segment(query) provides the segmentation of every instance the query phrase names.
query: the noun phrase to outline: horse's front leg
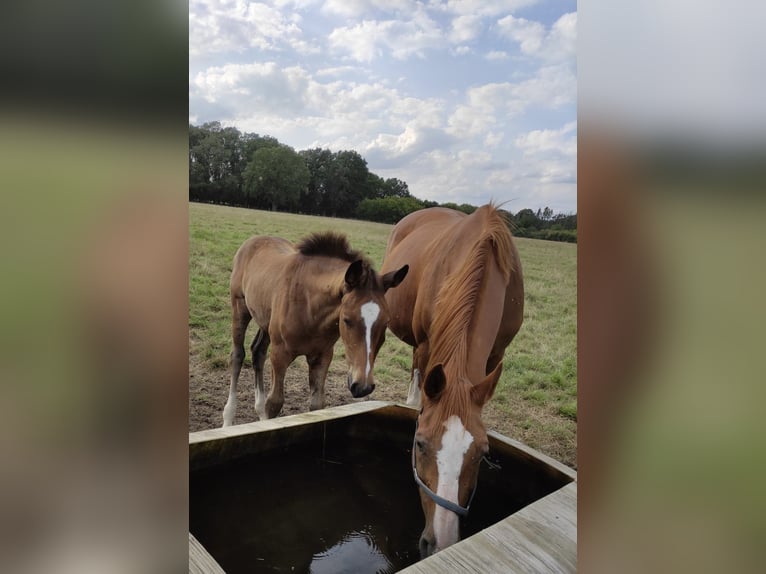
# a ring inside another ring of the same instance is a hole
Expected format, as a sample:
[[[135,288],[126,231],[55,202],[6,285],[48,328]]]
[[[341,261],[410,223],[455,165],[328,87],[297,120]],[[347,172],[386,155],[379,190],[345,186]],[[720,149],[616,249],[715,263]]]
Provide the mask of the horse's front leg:
[[[412,376],[408,392],[406,404],[418,408],[420,407],[420,382],[419,369],[413,366],[412,372]]]
[[[265,410],[266,418],[274,418],[280,413],[284,403],[284,380],[287,369],[291,362],[295,359],[295,355],[286,350],[283,344],[275,345],[272,346],[270,359],[272,368],[272,379],[270,392],[266,401]]]
[[[325,408],[325,396],[324,387],[329,367],[333,357],[333,346],[331,346],[320,355],[307,356],[307,361],[309,369],[310,407],[311,411]]]
[[[427,342],[424,342],[413,349],[412,368],[412,376],[408,392],[407,404],[420,409],[421,403],[421,395],[420,388],[421,376],[425,375],[425,370],[427,365],[429,348]]]

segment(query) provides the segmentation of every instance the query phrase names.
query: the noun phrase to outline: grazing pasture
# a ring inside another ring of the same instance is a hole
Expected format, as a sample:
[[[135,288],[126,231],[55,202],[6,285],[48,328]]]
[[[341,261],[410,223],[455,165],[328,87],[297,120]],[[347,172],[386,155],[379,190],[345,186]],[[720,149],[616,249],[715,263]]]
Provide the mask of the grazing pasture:
[[[576,245],[532,239],[515,238],[523,266],[526,299],[524,321],[520,331],[506,351],[502,376],[493,397],[484,409],[484,420],[488,428],[518,440],[576,469],[577,380],[576,375]],[[245,239],[253,235],[275,235],[294,241],[314,231],[333,230],[345,233],[352,247],[365,252],[379,271],[392,225],[189,203],[189,335],[190,355],[189,430],[193,431],[220,427],[229,384],[228,360],[231,349],[231,316],[228,287],[234,253]],[[375,363],[376,390],[368,398],[405,403],[410,376],[411,348],[389,333]],[[308,370],[304,358],[299,358],[288,368],[283,415],[307,411],[309,407]],[[346,386],[347,367],[341,345],[336,343],[335,356],[326,381],[326,405],[330,406],[363,400],[352,398]],[[249,355],[240,379],[236,424],[257,420],[253,409],[254,381]],[[244,343],[247,350],[256,330],[252,324]],[[267,367],[266,384],[271,380]]]

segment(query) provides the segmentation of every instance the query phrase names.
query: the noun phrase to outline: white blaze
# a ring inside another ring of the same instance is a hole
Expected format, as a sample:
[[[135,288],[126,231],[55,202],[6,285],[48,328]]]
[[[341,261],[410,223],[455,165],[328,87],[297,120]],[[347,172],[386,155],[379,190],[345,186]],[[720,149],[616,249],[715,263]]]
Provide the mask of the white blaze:
[[[371,334],[372,328],[379,315],[380,308],[375,302],[368,302],[361,306],[361,313],[362,319],[366,332],[366,353],[367,361],[366,365],[365,380],[368,376],[371,368],[370,360],[371,350]]]
[[[466,429],[458,416],[453,415],[444,424],[447,430],[442,437],[442,445],[437,454],[438,484],[436,493],[440,496],[459,505],[459,479],[465,454],[473,441],[473,436]],[[434,512],[433,527],[437,550],[445,548],[459,539],[459,516],[453,512],[437,505]]]

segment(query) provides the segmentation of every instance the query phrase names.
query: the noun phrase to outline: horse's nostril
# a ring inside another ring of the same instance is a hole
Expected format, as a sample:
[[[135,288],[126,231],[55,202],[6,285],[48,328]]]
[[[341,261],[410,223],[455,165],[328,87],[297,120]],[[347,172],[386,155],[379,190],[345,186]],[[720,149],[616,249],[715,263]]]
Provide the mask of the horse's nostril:
[[[419,547],[421,558],[421,560],[431,555],[434,551],[435,545],[435,541],[428,538],[422,535],[419,541]]]

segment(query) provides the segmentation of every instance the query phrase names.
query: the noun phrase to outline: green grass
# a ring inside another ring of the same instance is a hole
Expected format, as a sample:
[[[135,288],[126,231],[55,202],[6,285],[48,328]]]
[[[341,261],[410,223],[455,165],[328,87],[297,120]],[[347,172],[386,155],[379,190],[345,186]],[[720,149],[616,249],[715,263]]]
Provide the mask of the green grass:
[[[503,373],[494,396],[485,410],[485,415],[495,422],[495,428],[570,465],[576,465],[577,382],[576,377],[576,245],[572,244],[530,239],[515,238],[523,266],[525,289],[525,319],[519,333],[506,351]],[[193,359],[210,369],[226,369],[231,348],[228,285],[233,255],[244,240],[255,234],[276,235],[294,241],[311,232],[332,229],[346,233],[352,246],[366,253],[379,270],[391,226],[368,222],[269,212],[189,203],[190,263],[190,354]],[[405,399],[412,349],[389,333],[374,366],[378,383],[399,385]],[[336,345],[336,360],[343,357],[342,345]]]

